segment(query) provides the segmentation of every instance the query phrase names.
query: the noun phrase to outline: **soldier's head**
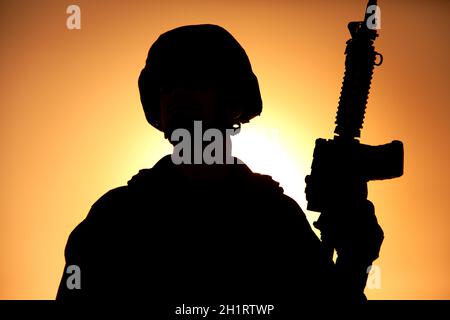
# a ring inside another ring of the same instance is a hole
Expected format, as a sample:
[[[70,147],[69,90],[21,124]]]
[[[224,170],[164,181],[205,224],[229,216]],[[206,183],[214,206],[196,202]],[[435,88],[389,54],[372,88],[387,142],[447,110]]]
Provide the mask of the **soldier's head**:
[[[147,121],[156,128],[165,133],[166,138],[170,137],[171,132],[178,128],[190,129],[195,120],[202,120],[204,128],[216,128],[221,130],[238,127],[261,113],[262,105],[258,82],[245,51],[231,34],[221,27],[214,25],[194,25],[180,27],[162,34],[150,48],[146,64],[139,77],[139,87],[141,100]]]

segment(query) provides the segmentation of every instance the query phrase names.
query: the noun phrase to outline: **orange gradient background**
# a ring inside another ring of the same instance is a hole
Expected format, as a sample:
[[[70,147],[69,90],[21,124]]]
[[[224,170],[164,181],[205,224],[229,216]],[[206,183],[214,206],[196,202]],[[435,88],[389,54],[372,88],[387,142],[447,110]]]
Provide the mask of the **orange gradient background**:
[[[315,138],[332,138],[336,109],[343,72],[345,41],[350,37],[345,25],[350,21],[361,19],[366,1],[152,1],[7,1],[0,3],[1,66],[0,123],[0,299],[54,299],[63,270],[65,245],[69,233],[86,215],[91,205],[109,189],[125,184],[139,169],[150,167],[171,149],[162,134],[147,124],[140,105],[137,80],[150,46],[163,31],[185,24],[212,23],[221,25],[233,34],[247,51],[260,83],[264,104],[262,116],[243,126],[242,134],[235,138],[234,154],[243,159],[255,171],[271,174],[305,210],[303,177],[309,173]],[[380,257],[376,262],[381,271],[381,289],[365,289],[369,299],[450,299],[449,172],[449,64],[450,1],[381,1],[381,31],[375,46],[385,57],[383,66],[376,68],[361,142],[377,145],[399,139],[405,143],[405,175],[400,179],[369,183],[369,197],[374,202],[379,220],[386,233]],[[68,30],[66,9],[71,3],[81,6],[81,30]],[[317,218],[317,213],[306,212],[311,222]]]

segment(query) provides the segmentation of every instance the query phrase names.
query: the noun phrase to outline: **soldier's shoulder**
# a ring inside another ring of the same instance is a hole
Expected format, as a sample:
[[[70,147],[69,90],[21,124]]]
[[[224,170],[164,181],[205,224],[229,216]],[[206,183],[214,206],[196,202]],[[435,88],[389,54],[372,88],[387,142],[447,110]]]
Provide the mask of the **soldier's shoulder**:
[[[254,184],[262,189],[262,190],[267,191],[273,192],[278,194],[282,194],[285,192],[284,191],[279,182],[273,179],[272,176],[264,174],[258,173],[252,173],[251,177]]]
[[[126,204],[129,197],[127,187],[119,187],[108,191],[97,200],[91,207],[87,215],[72,231],[69,236],[65,250],[65,256],[67,261],[74,259],[83,253],[90,252],[90,249],[97,243],[99,239],[104,238],[111,226],[111,224],[118,220],[117,218],[122,210],[120,208]]]
[[[260,199],[267,201],[275,202],[275,204],[279,210],[285,211],[289,211],[304,216],[304,212],[296,201],[284,192],[284,190],[280,183],[274,179],[269,175],[257,173],[252,173],[252,183],[256,191],[260,195]]]
[[[115,207],[125,204],[130,198],[130,190],[128,186],[121,186],[115,188],[108,191],[104,194],[92,205],[92,209],[97,209]]]
[[[286,195],[283,188],[278,181],[274,180],[272,176],[264,174],[258,173],[252,173],[251,182],[253,186],[257,192],[267,196],[274,197],[279,200],[290,204],[291,205],[297,205],[293,199]]]

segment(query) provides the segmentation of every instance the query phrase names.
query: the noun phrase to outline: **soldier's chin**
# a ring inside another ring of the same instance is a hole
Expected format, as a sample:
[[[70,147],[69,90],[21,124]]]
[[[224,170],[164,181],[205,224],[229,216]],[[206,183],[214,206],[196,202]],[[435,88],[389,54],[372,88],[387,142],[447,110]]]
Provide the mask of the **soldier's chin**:
[[[169,140],[172,145],[176,145],[178,143],[185,137],[186,131],[190,134],[191,142],[193,142],[195,138],[199,138],[202,139],[204,132],[209,129],[217,129],[223,132],[225,131],[225,125],[216,123],[206,123],[200,120],[196,120],[197,122],[197,126],[199,125],[198,122],[200,122],[200,128],[197,127],[197,136],[200,132],[200,137],[195,137],[194,135],[195,129],[195,124],[194,120],[190,121],[186,121],[178,122],[168,126],[164,133],[165,138]],[[181,130],[178,132],[174,135],[174,131]],[[175,141],[172,139],[175,138]]]
[[[171,126],[165,130],[164,135],[166,139],[168,139],[171,144],[174,145],[178,144],[184,138],[184,134],[183,132],[182,137],[180,137],[180,133],[174,135],[174,132],[183,130],[185,132],[188,131],[191,136],[191,140],[193,138],[194,134],[194,127],[193,123],[189,124],[185,123],[183,124],[179,124],[175,126]],[[172,139],[175,138],[175,140]]]

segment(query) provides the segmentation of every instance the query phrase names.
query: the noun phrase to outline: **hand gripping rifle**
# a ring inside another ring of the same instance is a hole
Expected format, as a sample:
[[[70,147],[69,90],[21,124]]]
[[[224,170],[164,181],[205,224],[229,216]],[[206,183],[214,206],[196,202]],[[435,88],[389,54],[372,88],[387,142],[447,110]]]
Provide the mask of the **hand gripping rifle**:
[[[399,177],[403,174],[403,144],[399,141],[393,141],[387,144],[378,146],[372,146],[361,144],[358,139],[363,125],[365,113],[374,67],[381,65],[383,59],[382,55],[376,52],[374,46],[374,41],[378,35],[375,28],[369,28],[370,11],[376,7],[376,1],[369,0],[367,7],[364,21],[351,22],[347,25],[351,35],[351,39],[347,41],[345,52],[345,72],[337,110],[335,134],[333,140],[317,139],[315,145],[311,174],[306,178],[307,186],[306,193],[308,204],[306,209],[322,213],[315,225],[322,233],[321,237],[328,256],[332,257],[335,245],[324,230],[330,217],[338,220],[343,208],[354,201],[367,196],[367,181],[389,179]],[[348,190],[340,190],[344,184]]]

